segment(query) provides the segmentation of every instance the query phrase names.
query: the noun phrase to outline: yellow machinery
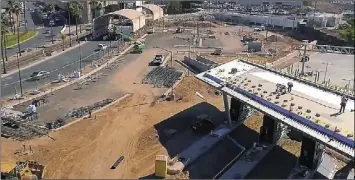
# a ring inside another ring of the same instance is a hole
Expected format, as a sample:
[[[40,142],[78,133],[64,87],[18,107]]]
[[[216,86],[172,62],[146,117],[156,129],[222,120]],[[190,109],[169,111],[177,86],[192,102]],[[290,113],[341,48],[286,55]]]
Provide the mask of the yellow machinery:
[[[167,156],[163,155],[158,155],[156,156],[155,165],[155,176],[165,178],[167,174]]]
[[[17,162],[16,164],[2,163],[1,166],[1,179],[42,179],[44,174],[45,168],[45,166],[41,165],[37,162],[33,161],[26,161],[24,162]]]

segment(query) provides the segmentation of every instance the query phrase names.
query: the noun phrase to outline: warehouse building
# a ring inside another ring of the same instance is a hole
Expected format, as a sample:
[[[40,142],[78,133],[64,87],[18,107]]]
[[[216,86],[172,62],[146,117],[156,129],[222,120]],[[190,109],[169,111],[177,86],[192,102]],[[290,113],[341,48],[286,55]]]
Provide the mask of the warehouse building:
[[[143,28],[145,25],[145,17],[143,13],[132,9],[122,9],[117,11],[106,14],[94,19],[93,24],[93,38],[97,38],[106,34],[108,34],[109,30],[109,27],[113,24],[119,27],[123,31],[125,35],[129,35],[129,36],[133,35]]]

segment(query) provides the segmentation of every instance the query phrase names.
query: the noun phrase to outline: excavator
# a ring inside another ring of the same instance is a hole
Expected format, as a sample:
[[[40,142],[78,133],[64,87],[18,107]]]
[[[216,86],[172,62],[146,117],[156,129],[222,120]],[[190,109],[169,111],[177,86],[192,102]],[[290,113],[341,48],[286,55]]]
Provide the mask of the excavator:
[[[42,165],[35,161],[32,161],[28,160],[24,162],[20,161],[15,164],[1,162],[1,179],[43,179],[43,177],[45,170],[45,166]]]

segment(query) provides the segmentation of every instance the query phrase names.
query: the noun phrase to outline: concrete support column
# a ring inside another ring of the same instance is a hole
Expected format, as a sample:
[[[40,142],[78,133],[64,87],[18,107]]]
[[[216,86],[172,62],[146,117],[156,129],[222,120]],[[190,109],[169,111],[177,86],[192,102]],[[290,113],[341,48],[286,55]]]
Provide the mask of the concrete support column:
[[[228,95],[224,92],[223,93],[223,98],[225,110],[225,113],[227,120],[228,123],[231,127],[232,123],[230,113],[230,107]]]
[[[316,169],[318,166],[321,160],[321,158],[323,154],[324,146],[320,144],[316,141],[315,140],[305,136],[302,137],[302,142],[301,151],[299,159],[299,165],[307,167],[311,169]]]
[[[278,140],[281,135],[281,133],[279,130],[278,125],[279,123],[273,118],[267,115],[264,115],[263,120],[263,124],[261,128],[260,127],[259,143],[272,144],[278,143],[277,142]]]

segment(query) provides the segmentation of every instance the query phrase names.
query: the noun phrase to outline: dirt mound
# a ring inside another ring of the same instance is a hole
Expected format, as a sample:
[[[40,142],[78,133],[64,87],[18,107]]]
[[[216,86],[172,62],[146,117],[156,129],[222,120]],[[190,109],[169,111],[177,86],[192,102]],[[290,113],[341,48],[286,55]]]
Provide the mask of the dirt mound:
[[[178,99],[184,102],[188,102],[200,98],[196,95],[196,91],[197,92],[204,96],[207,95],[213,95],[215,92],[215,90],[204,83],[198,80],[194,77],[185,77],[174,91],[175,93],[176,99]]]
[[[273,42],[280,41],[280,38],[275,35],[272,35],[266,38],[266,40],[270,42]]]

